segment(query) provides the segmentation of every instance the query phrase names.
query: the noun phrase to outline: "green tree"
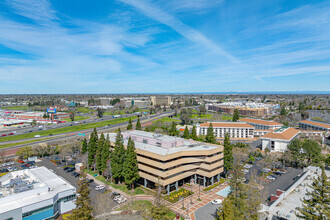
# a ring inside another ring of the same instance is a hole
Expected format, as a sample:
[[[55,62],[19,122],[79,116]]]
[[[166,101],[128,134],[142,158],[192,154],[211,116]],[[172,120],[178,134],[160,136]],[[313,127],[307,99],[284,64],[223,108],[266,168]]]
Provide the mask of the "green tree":
[[[233,122],[237,122],[238,121],[240,116],[239,113],[238,109],[236,109],[234,110],[233,119],[232,118]]]
[[[103,157],[102,152],[103,154],[103,148],[105,147],[106,141],[103,133],[101,133],[100,139],[98,141],[97,149],[96,162],[96,166],[98,171],[100,172],[102,171],[103,163]]]
[[[140,119],[139,116],[136,124],[136,130],[142,130],[141,123],[140,124]]]
[[[89,184],[87,181],[86,175],[84,171],[84,169],[82,169],[81,173],[81,177],[83,177],[79,180],[78,185],[77,194],[79,194],[76,201],[76,209],[73,210],[70,219],[75,220],[79,219],[84,220],[91,220],[93,219],[92,215],[93,207],[91,204],[91,200],[89,196],[90,192]]]
[[[228,172],[228,171],[232,170],[233,166],[234,156],[233,158],[232,150],[232,146],[230,142],[230,138],[228,133],[225,134],[224,142],[223,147],[224,145],[224,168],[227,174]]]
[[[316,141],[307,139],[308,140],[304,140],[302,147],[304,151],[304,155],[306,160],[307,160],[307,164],[309,164],[312,162],[319,162],[321,159],[321,153],[322,149],[321,147]]]
[[[16,153],[16,155],[24,159],[26,159],[31,156],[33,155],[33,150],[31,146],[23,146],[25,147],[21,147]]]
[[[190,124],[191,120],[191,116],[187,110],[186,109],[182,109],[180,113],[180,116],[181,124],[185,125],[186,124]]]
[[[130,117],[127,127],[127,130],[132,130],[133,128],[132,121]]]
[[[97,150],[98,138],[97,131],[95,127],[92,133],[91,133],[89,142],[88,147],[88,165],[94,169],[95,158]]]
[[[209,126],[210,127],[208,127],[206,136],[205,138],[206,142],[211,143],[216,143],[216,138],[214,132],[213,126],[211,122]]]
[[[104,110],[100,108],[97,108],[97,116],[100,118],[102,118],[104,113]]]
[[[127,145],[126,154],[123,169],[123,174],[125,181],[126,184],[133,187],[134,183],[140,178],[139,173],[138,167],[137,154],[136,154],[134,141],[129,137]]]
[[[125,152],[123,136],[122,137],[121,131],[122,130],[118,129],[115,141],[115,144],[114,149],[111,155],[111,163],[112,175],[115,180],[120,182],[123,180],[123,167],[125,156]]]
[[[197,129],[195,125],[194,125],[191,132],[191,138],[194,140],[198,140],[197,133]]]
[[[217,220],[234,220],[234,207],[231,200],[229,198],[225,198],[225,199],[222,203],[220,207],[218,213],[217,211],[218,216]]]
[[[174,136],[178,135],[178,130],[176,129],[176,125],[174,121],[173,120],[171,126],[169,130],[169,134],[170,136]]]
[[[73,120],[74,122],[75,116],[75,115],[74,111],[72,111],[69,116],[72,122]]]
[[[87,139],[85,137],[82,141],[82,153],[86,153],[88,149]]]
[[[313,178],[313,183],[309,187],[313,190],[308,190],[302,201],[303,203],[303,207],[298,209],[299,213],[296,213],[299,218],[306,219],[324,220],[330,218],[330,181],[328,177],[325,172],[324,167],[322,167],[321,175],[316,178]]]
[[[287,110],[286,112],[285,106],[282,106],[280,112],[281,117],[282,116],[286,116],[287,114]]]
[[[103,145],[102,152],[102,164],[100,169],[103,175],[104,175],[105,170],[107,169],[107,165],[110,158],[110,145],[109,136],[108,134]]]
[[[185,126],[185,129],[183,134],[183,138],[188,139],[190,138],[190,135],[189,130],[187,126]]]

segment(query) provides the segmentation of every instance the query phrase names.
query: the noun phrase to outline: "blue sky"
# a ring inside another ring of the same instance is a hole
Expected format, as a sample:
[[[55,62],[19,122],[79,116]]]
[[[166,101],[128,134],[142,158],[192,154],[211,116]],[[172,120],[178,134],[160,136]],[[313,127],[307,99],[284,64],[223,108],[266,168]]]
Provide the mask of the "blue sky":
[[[330,1],[280,0],[153,0],[5,0],[0,2],[0,93],[149,93],[253,91],[330,91]]]

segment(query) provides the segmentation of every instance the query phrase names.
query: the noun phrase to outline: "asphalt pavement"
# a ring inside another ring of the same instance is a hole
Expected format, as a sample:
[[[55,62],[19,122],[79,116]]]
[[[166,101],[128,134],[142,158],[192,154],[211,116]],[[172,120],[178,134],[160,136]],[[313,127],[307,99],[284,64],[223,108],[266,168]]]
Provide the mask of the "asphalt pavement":
[[[200,208],[195,211],[195,219],[198,220],[212,220],[216,218],[217,209],[219,206],[220,205],[216,205],[209,203]]]

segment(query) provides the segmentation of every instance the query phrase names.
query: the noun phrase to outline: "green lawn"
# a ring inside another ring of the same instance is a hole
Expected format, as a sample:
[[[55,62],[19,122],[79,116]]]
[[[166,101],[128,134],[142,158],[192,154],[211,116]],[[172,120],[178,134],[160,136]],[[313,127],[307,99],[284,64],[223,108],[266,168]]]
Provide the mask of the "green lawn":
[[[196,119],[209,119],[213,117],[212,114],[205,114],[200,116],[197,114],[192,114],[191,118]]]
[[[160,122],[169,123],[174,121],[175,122],[179,122],[182,120],[167,117],[162,118],[155,121],[156,122]]]
[[[227,115],[221,115],[223,121],[224,120],[232,121],[233,116]]]
[[[6,107],[3,107],[3,109],[12,110],[25,110],[32,109],[32,107],[26,106],[10,106]]]
[[[43,138],[41,139],[32,140],[21,142],[16,143],[4,144],[0,145],[0,148],[5,148],[19,145],[31,143],[44,140],[48,139],[50,138]]]
[[[83,124],[75,126],[71,126],[63,128],[59,128],[45,131],[41,131],[32,133],[17,135],[12,136],[8,137],[4,137],[0,139],[0,142],[18,140],[32,138],[36,135],[47,136],[50,134],[54,134],[52,135],[59,134],[69,132],[74,132],[93,128],[98,127],[102,127],[107,125],[111,125],[119,123],[128,121],[130,119],[128,118],[118,118],[120,119],[115,119],[107,121],[97,122],[93,123]],[[132,120],[138,118],[136,117],[130,117]]]
[[[76,121],[88,119],[90,117],[82,116],[75,116],[74,120]],[[60,119],[60,120],[64,120],[68,122],[71,122],[71,118],[69,117],[67,118]]]
[[[79,107],[75,109],[77,110],[75,111],[78,111],[82,113],[85,113],[94,112],[94,110],[84,107]]]

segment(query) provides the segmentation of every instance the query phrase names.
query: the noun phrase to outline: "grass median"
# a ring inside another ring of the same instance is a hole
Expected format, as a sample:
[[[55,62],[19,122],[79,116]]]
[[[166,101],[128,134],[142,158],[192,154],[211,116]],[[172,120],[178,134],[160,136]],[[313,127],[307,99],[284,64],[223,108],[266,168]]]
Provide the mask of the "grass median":
[[[43,131],[18,135],[3,137],[0,140],[0,142],[20,140],[24,139],[33,138],[37,135],[44,136],[48,136],[51,134],[55,135],[64,133],[73,132],[89,129],[91,129],[97,127],[102,127],[107,125],[111,125],[128,121],[130,119],[128,118],[121,118],[117,119],[114,119],[106,121],[90,123],[67,127],[54,129]],[[138,118],[134,116],[135,117],[130,117],[132,120]]]
[[[0,149],[2,148],[6,148],[20,145],[25,144],[32,143],[45,140],[50,138],[41,138],[43,139],[38,139],[26,141],[14,143],[6,144],[0,144]]]

